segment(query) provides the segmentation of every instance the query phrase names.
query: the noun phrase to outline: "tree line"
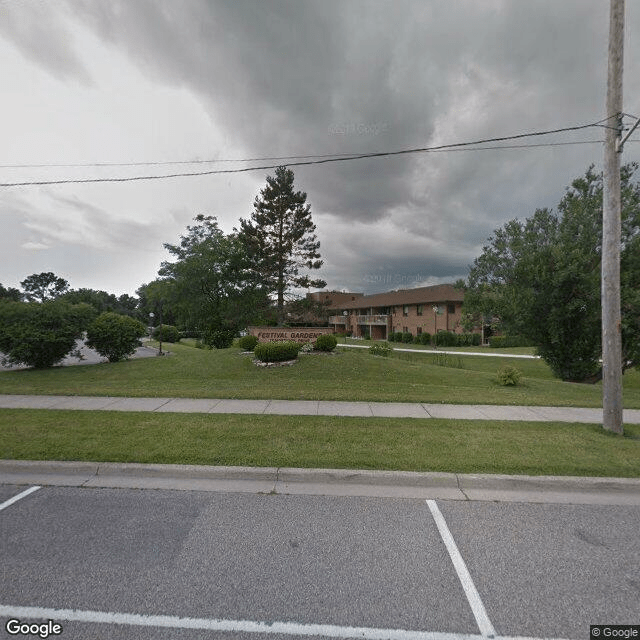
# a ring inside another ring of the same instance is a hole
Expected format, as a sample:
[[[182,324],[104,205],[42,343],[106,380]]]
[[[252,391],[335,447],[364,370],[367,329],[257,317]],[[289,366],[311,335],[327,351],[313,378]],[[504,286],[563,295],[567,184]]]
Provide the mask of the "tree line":
[[[153,313],[153,323],[177,325],[185,333],[197,336],[206,344],[217,347],[229,346],[239,330],[253,323],[284,324],[286,309],[295,309],[293,290],[298,288],[323,287],[327,283],[308,274],[322,265],[316,231],[306,193],[294,190],[294,171],[279,166],[254,201],[254,209],[249,219],[240,219],[240,228],[227,235],[222,232],[215,217],[199,214],[177,244],[163,244],[174,259],[161,263],[157,279],[137,289],[137,298],[127,295],[119,296],[91,289],[70,289],[68,282],[51,272],[33,274],[21,282],[22,290],[0,287],[0,348],[9,362],[49,367],[59,361],[73,349],[73,343],[89,328],[89,342],[97,344],[94,338],[96,317],[100,315],[103,337],[111,331],[111,342],[116,341],[118,332],[140,334],[142,323],[148,323]],[[59,346],[44,349],[45,336],[60,336]],[[137,326],[114,320],[113,315],[137,320]],[[47,354],[33,354],[40,343]]]
[[[251,324],[284,324],[288,314],[296,309],[292,294],[296,288],[323,287],[326,283],[309,275],[323,265],[306,193],[295,190],[293,171],[280,166],[254,200],[253,213],[228,235],[222,232],[215,216],[197,215],[177,244],[164,244],[173,259],[162,263],[156,279],[138,289],[136,298],[87,289],[70,290],[67,282],[49,272],[30,276],[21,283],[22,290],[0,287],[0,351],[7,352],[3,336],[17,319],[15,308],[8,304],[40,306],[52,315],[52,301],[69,306],[68,324],[81,328],[101,312],[129,316],[147,324],[151,312],[156,321],[174,325],[216,347],[228,346],[239,329]],[[555,209],[541,208],[523,220],[513,219],[495,231],[471,266],[467,280],[458,283],[465,288],[464,310],[471,325],[490,324],[508,335],[521,336],[538,347],[539,353],[559,379],[576,382],[597,382],[601,377],[601,313],[602,177],[591,165],[584,175],[573,181]],[[633,180],[639,166],[634,162],[621,168],[622,206],[621,280],[623,371],[640,366],[640,183]],[[296,311],[304,311],[304,299]]]

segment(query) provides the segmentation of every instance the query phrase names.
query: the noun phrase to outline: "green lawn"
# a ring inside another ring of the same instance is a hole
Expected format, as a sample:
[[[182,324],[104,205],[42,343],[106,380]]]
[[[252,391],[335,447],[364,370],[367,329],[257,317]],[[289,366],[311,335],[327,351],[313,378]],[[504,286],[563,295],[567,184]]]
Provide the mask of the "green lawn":
[[[49,394],[184,397],[424,402],[430,403],[543,405],[601,407],[601,386],[566,383],[554,378],[545,363],[539,360],[456,355],[446,356],[440,353],[395,353],[390,358],[372,357],[366,349],[338,348],[334,354],[301,355],[296,365],[276,368],[256,368],[249,355],[243,355],[238,348],[216,351],[197,349],[185,344],[165,345],[173,355],[127,361],[122,363],[74,366],[44,370],[0,371],[0,394]],[[628,408],[640,408],[640,372],[632,371],[624,375],[624,405]],[[521,370],[524,377],[519,387],[502,387],[495,382],[495,373],[502,364],[510,364]]]
[[[295,416],[176,414],[27,410],[0,410],[0,459],[71,460],[254,466],[366,469],[543,475],[566,475],[612,477],[640,477],[640,426],[627,426],[625,436],[611,435],[595,425],[556,423],[446,420],[430,419],[343,418],[316,416]]]

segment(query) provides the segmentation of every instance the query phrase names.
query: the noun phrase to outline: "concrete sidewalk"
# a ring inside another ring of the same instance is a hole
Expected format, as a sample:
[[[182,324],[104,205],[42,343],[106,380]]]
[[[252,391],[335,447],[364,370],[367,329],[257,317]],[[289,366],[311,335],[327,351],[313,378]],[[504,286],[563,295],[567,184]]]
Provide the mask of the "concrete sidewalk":
[[[0,408],[68,409],[73,410],[146,411],[164,413],[186,413],[286,415],[346,416],[365,417],[470,419],[483,420],[579,422],[600,424],[602,420],[602,409],[594,408],[440,404],[418,403],[311,401],[236,399],[139,398],[82,396],[16,395],[0,395]],[[627,408],[624,412],[624,423],[629,424],[640,424],[640,410]]]
[[[540,359],[540,356],[535,355],[515,354],[510,353],[490,352],[449,351],[445,349],[436,348],[426,349],[419,349],[399,347],[392,345],[393,351],[438,355],[443,354],[461,356],[473,356],[528,359]],[[376,341],[360,345],[356,344],[350,344],[338,343],[338,347],[369,349]]]
[[[572,504],[631,505],[640,506],[640,479],[612,478],[590,478],[551,476],[522,476],[367,470],[230,467],[195,465],[136,464],[81,462],[0,460],[0,484],[101,488],[152,489],[299,495],[363,496],[367,497]]]

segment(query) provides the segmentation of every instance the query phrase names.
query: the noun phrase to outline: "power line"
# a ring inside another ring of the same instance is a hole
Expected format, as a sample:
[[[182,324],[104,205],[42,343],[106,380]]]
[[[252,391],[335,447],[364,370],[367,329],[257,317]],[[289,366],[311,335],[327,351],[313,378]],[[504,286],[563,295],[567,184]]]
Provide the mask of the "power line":
[[[113,162],[91,163],[74,163],[20,164],[10,164],[0,165],[0,169],[49,168],[81,168],[114,167],[158,166],[204,164],[276,160],[290,160],[324,158],[338,158],[355,156],[356,152],[337,154],[325,154],[257,157],[253,158],[217,159],[166,161],[133,162],[125,163]],[[589,140],[585,141],[562,142],[521,145],[505,145],[486,147],[455,149],[434,149],[430,152],[447,151],[474,151],[508,149],[565,146],[585,144],[602,144],[604,140]],[[629,142],[636,142],[640,140],[629,140]]]
[[[582,130],[589,128],[599,127],[611,117],[593,123],[542,131],[490,138],[467,142],[449,144],[427,147],[349,155],[341,154],[326,156],[302,156],[298,158],[312,158],[307,160],[299,159],[294,162],[285,162],[286,166],[305,166],[355,160],[451,150],[480,150],[484,148],[472,149],[478,145]],[[47,185],[122,182],[165,179],[181,177],[191,177],[209,175],[239,173],[260,170],[273,169],[280,165],[262,165],[233,169],[221,169],[197,172],[187,172],[157,175],[121,177],[46,180],[0,183],[0,187],[33,186],[43,186]],[[589,141],[583,142],[548,143],[541,145],[524,145],[528,146],[556,146],[574,144],[588,144],[600,141]],[[278,158],[265,158],[283,160],[297,158],[292,156],[285,156]]]

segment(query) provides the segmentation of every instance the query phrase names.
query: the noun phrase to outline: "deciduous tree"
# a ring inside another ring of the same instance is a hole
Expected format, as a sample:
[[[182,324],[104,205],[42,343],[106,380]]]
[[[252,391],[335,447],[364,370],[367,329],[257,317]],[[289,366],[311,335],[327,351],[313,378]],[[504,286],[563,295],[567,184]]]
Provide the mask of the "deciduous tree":
[[[38,274],[32,274],[20,283],[23,289],[25,300],[30,301],[43,302],[60,296],[69,290],[69,284],[65,279],[58,277],[52,272],[42,272]]]
[[[601,309],[600,302],[602,223],[602,177],[590,167],[583,176],[573,181],[555,211],[541,208],[523,222],[515,218],[495,232],[470,270],[465,298],[465,310],[500,317],[504,329],[527,337],[538,345],[539,353],[560,379],[579,382],[595,382],[601,378]],[[622,168],[622,223],[621,278],[623,326],[623,370],[640,364],[640,229],[640,185],[631,181],[638,165],[632,164]]]
[[[197,215],[194,226],[189,226],[179,245],[165,244],[165,248],[175,257],[175,262],[163,262],[159,271],[163,289],[162,293],[171,299],[171,308],[184,326],[198,328],[204,337],[217,335],[221,331],[235,331],[259,316],[261,311],[268,303],[266,292],[248,265],[245,247],[235,234],[225,235],[218,226],[216,218],[211,216]]]

